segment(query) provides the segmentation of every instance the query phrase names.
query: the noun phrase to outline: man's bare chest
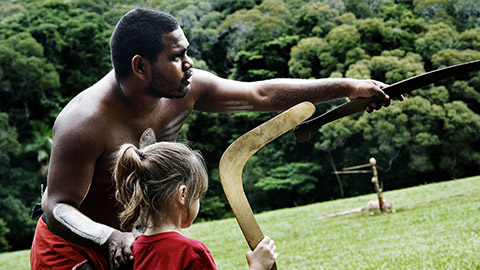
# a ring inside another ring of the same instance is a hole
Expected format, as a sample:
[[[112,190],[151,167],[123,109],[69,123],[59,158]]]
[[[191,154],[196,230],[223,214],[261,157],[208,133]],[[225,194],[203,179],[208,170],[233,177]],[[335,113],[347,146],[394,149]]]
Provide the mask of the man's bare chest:
[[[105,141],[104,153],[97,163],[97,169],[104,170],[113,164],[115,154],[122,145],[128,143],[140,148],[142,139],[144,141],[143,145],[161,141],[175,141],[180,133],[182,127],[187,120],[193,108],[182,106],[183,107],[175,106],[164,108],[147,121],[143,120],[128,119],[131,121],[122,121],[118,123],[114,123],[109,127],[107,139]],[[145,132],[146,130],[150,130],[150,132]]]
[[[180,110],[173,113],[165,113],[163,117],[161,117],[153,122],[149,128],[152,128],[155,133],[156,141],[175,141],[182,127],[187,120],[192,110]]]

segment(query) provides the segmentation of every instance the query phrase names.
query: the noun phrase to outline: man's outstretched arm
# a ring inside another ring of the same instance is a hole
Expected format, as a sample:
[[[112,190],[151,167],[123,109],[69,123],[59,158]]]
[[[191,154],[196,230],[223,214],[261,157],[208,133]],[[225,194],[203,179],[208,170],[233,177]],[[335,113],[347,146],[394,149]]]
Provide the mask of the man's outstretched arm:
[[[301,79],[275,79],[253,82],[242,82],[224,79],[207,72],[199,70],[195,70],[192,85],[192,91],[198,95],[195,109],[203,111],[216,112],[261,111],[279,111],[284,110],[304,101],[309,101],[316,104],[341,98],[355,99],[361,97],[368,97],[375,96],[380,98],[383,102],[376,104],[370,104],[365,109],[369,112],[390,104],[390,97],[381,90],[388,85],[381,82],[373,80],[341,79],[336,79],[332,78],[311,80]]]

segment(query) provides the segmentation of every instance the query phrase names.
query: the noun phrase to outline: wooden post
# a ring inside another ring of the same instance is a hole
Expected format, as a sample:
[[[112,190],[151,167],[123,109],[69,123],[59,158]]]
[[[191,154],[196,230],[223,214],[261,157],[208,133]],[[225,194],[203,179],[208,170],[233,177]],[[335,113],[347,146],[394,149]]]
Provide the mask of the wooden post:
[[[386,209],[385,210],[384,202],[383,200],[381,191],[378,180],[378,175],[376,167],[376,162],[375,158],[371,157],[369,161],[370,161],[370,165],[372,166],[373,172],[372,183],[374,183],[375,187],[379,202],[379,207],[381,212],[384,213]]]
[[[378,198],[379,204],[379,208],[382,213],[386,212],[385,201],[384,203],[383,199],[378,179],[378,174],[375,164],[376,166],[376,159],[373,157],[371,157],[368,164],[358,165],[346,168],[343,168],[342,171],[334,171],[333,173],[337,175],[340,174],[347,174],[364,173],[368,173],[373,172],[373,176],[371,180],[374,185]],[[364,168],[367,167],[372,167],[372,171],[368,170],[355,170],[357,169]]]

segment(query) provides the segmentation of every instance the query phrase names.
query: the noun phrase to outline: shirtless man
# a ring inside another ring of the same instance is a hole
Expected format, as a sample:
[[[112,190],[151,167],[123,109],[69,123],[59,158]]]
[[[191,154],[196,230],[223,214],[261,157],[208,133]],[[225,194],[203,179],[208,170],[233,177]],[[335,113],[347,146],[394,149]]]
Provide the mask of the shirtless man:
[[[119,20],[111,39],[111,55],[114,69],[94,85],[77,95],[60,113],[54,125],[54,133],[47,189],[42,201],[44,216],[39,220],[31,253],[31,264],[33,269],[86,269],[105,269],[128,266],[134,258],[130,248],[135,239],[135,233],[119,231],[119,205],[114,196],[114,185],[111,172],[114,152],[124,143],[139,145],[139,140],[143,132],[149,128],[153,129],[157,141],[174,141],[182,125],[193,110],[212,112],[267,111],[282,111],[302,101],[308,100],[317,103],[345,97],[351,98],[377,96],[385,101],[380,104],[373,104],[365,109],[369,112],[389,104],[389,97],[380,89],[387,86],[380,82],[369,80],[337,79],[304,80],[292,79],[278,79],[246,83],[224,79],[204,71],[193,69],[193,62],[187,55],[189,43],[175,19],[167,14],[155,11],[137,9],[128,13]]]

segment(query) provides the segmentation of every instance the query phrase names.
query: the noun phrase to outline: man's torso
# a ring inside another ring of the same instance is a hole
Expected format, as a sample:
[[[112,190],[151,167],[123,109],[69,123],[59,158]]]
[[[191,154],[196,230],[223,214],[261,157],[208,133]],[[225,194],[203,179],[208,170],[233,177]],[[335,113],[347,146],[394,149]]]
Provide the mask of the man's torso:
[[[193,109],[194,101],[192,95],[179,99],[170,99],[162,98],[156,107],[148,117],[137,117],[129,115],[128,110],[122,107],[112,93],[112,89],[108,90],[109,83],[101,82],[105,79],[81,93],[67,105],[57,119],[56,124],[56,129],[62,126],[74,126],[93,130],[97,133],[96,140],[101,140],[103,147],[101,155],[97,158],[91,184],[85,197],[80,205],[79,210],[94,221],[117,228],[119,224],[117,214],[121,209],[115,198],[115,188],[112,176],[112,171],[115,153],[122,144],[130,143],[139,147],[139,141],[142,134],[148,127],[153,129],[157,141],[175,141],[182,126]],[[72,125],[72,122],[81,121],[80,125]]]

